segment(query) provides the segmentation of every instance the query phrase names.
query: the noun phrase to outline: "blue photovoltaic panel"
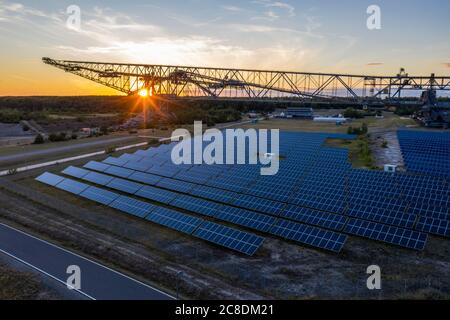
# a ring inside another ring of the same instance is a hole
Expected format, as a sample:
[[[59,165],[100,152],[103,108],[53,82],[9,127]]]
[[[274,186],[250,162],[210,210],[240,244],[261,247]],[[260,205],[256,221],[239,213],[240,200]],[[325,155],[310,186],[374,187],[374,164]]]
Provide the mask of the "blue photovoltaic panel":
[[[176,175],[180,170],[181,169],[174,165],[163,165],[161,166],[154,166],[150,168],[147,172],[150,173],[167,177],[172,177]]]
[[[230,203],[232,202],[234,198],[238,196],[238,193],[233,192],[231,191],[223,190],[207,186],[202,185],[198,185],[190,191],[189,194],[200,197],[220,202],[226,203]]]
[[[136,172],[134,173],[128,177],[128,179],[136,181],[141,182],[148,185],[155,185],[163,178],[152,174],[151,174],[139,172]]]
[[[400,227],[409,229],[412,228],[416,219],[416,215],[410,214],[405,213],[405,208],[403,208],[399,211],[391,210],[388,208],[383,208],[382,203],[378,207],[352,203],[349,206],[347,213],[349,216],[362,219]]]
[[[197,227],[202,223],[201,219],[184,214],[180,213],[176,211],[161,207],[156,207],[156,209],[147,216],[146,219],[153,222],[187,234],[192,234]]]
[[[109,165],[95,161],[91,161],[89,162],[83,166],[84,168],[93,170],[102,172],[109,168],[111,166]]]
[[[193,197],[186,195],[180,195],[174,199],[169,205],[180,208],[197,213],[208,216],[214,216],[222,205],[214,202]]]
[[[221,205],[215,214],[214,218],[221,220],[253,229],[264,232],[269,232],[276,220],[276,218],[272,216],[258,213],[243,209],[224,205]]]
[[[281,237],[287,239],[295,241],[315,247],[336,252],[340,252],[342,249],[347,239],[347,236],[339,233],[305,225],[289,221],[280,218],[277,223],[273,227],[270,233]]]
[[[127,160],[129,162],[134,162],[142,160],[142,157],[140,156],[135,155],[126,153],[124,154],[123,154],[118,158],[120,159]]]
[[[82,179],[102,186],[106,185],[114,179],[113,177],[103,174],[95,172],[90,172],[90,173],[83,177]]]
[[[101,204],[108,205],[113,201],[119,197],[119,195],[115,193],[106,190],[91,186],[87,189],[83,191],[80,195],[81,196]]]
[[[140,171],[144,172],[148,170],[152,167],[152,164],[151,164],[140,162],[131,161],[124,165],[125,169],[126,168],[138,171]]]
[[[418,221],[416,226],[416,230],[423,232],[429,233],[446,237],[450,237],[450,221],[425,217],[420,217]]]
[[[48,185],[54,186],[64,180],[64,178],[57,175],[50,173],[46,172],[35,179],[38,181],[44,183]]]
[[[285,209],[280,216],[297,221],[330,229],[338,231],[342,231],[348,218],[342,215],[328,213],[306,208],[293,205],[288,205]]]
[[[111,207],[130,214],[139,217],[143,218],[147,216],[150,212],[156,208],[154,205],[128,197],[124,196],[120,196],[120,197],[113,201],[109,206]]]
[[[158,187],[162,187],[163,188],[180,192],[187,193],[197,185],[188,182],[176,180],[169,178],[162,178],[157,184]]]
[[[162,189],[149,186],[145,186],[139,190],[136,194],[138,196],[151,200],[159,202],[166,204],[170,203],[177,195],[178,194],[168,191]]]
[[[121,159],[113,157],[108,157],[108,158],[102,161],[104,163],[117,166],[122,166],[130,160],[126,159]]]
[[[79,178],[81,178],[88,174],[90,171],[81,168],[73,167],[75,166],[71,166],[67,168],[61,173],[74,177]]]
[[[136,193],[137,191],[143,187],[143,185],[130,181],[122,179],[116,178],[114,178],[111,182],[106,185],[107,187],[124,192],[132,194]]]
[[[69,179],[65,179],[57,185],[56,184],[56,188],[78,195],[89,187],[89,185],[76,181]]]
[[[427,234],[419,232],[372,222],[358,219],[349,219],[349,220],[344,230],[347,233],[364,237],[408,248],[418,250],[423,250],[427,239]]]
[[[181,180],[199,184],[203,184],[210,179],[210,175],[208,174],[201,174],[183,171],[180,171],[174,178]]]
[[[264,240],[262,237],[249,233],[227,227],[211,222],[206,221],[192,234],[197,237],[233,250],[252,256],[262,244]]]
[[[284,203],[274,201],[256,197],[248,195],[240,195],[234,200],[233,205],[249,209],[266,213],[273,215],[279,215],[285,205]]]
[[[104,173],[110,174],[116,176],[124,178],[128,178],[130,175],[134,173],[134,171],[129,169],[114,166],[110,166],[109,168],[104,171]]]

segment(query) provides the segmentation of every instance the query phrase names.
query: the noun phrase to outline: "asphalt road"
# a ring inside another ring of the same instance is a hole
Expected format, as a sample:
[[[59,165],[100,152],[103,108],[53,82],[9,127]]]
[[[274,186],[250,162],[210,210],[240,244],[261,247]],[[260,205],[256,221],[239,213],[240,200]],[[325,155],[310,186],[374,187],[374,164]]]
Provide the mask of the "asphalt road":
[[[175,298],[161,291],[102,265],[45,241],[8,226],[0,223],[0,252],[9,256],[60,282],[62,285],[66,286],[66,282],[70,274],[66,273],[68,266],[78,266],[81,271],[81,288],[78,292],[88,298],[98,300],[170,300]]]
[[[132,140],[137,140],[136,136],[124,136],[120,137],[116,137],[108,139],[89,141],[84,143],[72,144],[61,146],[56,146],[52,148],[46,148],[28,151],[22,152],[17,153],[8,155],[0,156],[0,163],[13,162],[25,160],[29,159],[30,157],[41,156],[43,157],[55,154],[57,154],[69,151],[79,150],[87,148],[110,145],[112,143],[118,143],[127,141]]]

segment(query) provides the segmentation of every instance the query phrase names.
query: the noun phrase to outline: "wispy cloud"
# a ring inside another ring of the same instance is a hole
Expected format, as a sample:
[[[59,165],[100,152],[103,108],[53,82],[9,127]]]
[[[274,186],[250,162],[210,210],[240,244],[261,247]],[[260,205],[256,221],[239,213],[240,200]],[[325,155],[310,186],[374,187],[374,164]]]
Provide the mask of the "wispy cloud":
[[[384,63],[378,62],[369,62],[371,63],[367,63],[366,66],[380,66],[384,65]]]
[[[293,17],[296,16],[295,9],[295,7],[285,2],[280,1],[264,0],[255,0],[251,2],[253,3],[262,6],[265,8],[270,8],[282,10],[286,12],[289,17]]]
[[[177,22],[190,27],[199,28],[206,27],[214,24],[222,20],[222,17],[218,17],[203,21],[195,20],[190,17],[187,17],[173,14],[169,16],[169,18]]]
[[[57,21],[61,21],[59,14],[50,13],[46,13],[43,11],[18,3],[13,2],[11,3],[5,3],[1,2],[0,15],[0,20],[8,21],[21,20],[25,17],[34,17],[50,19]]]
[[[240,7],[235,6],[231,6],[225,5],[220,7],[222,8],[222,9],[233,12],[239,12],[244,11],[244,9]]]
[[[443,65],[449,68],[450,68],[450,63],[442,63]]]

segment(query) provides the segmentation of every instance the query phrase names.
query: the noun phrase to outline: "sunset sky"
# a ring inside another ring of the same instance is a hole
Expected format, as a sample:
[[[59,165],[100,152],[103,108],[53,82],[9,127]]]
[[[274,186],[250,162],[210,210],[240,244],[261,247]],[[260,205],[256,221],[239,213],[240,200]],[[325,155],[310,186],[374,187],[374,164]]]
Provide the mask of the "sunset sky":
[[[299,71],[394,75],[404,66],[409,74],[428,75],[433,72],[439,75],[450,75],[450,18],[450,2],[446,0],[423,1],[419,0],[321,0],[261,0],[239,1],[200,0],[94,1],[80,0],[28,1],[14,2],[0,0],[0,95],[80,95],[117,94],[117,92],[43,64],[40,59],[45,56],[57,59],[96,61],[270,69]],[[367,30],[367,7],[373,3],[381,7],[381,30]],[[66,27],[67,7],[74,4],[81,8],[81,30],[71,30]]]

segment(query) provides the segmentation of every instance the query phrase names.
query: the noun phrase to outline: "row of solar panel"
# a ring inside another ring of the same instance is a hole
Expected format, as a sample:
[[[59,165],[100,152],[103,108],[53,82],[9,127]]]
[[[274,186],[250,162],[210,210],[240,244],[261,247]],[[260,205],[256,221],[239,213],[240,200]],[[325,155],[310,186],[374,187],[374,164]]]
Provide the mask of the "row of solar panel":
[[[135,194],[141,196],[200,214],[212,216],[218,219],[226,221],[265,232],[270,232],[270,227],[273,223],[273,217],[265,216],[249,211],[222,205],[216,203],[187,196],[177,197],[168,191],[162,194],[162,190],[155,188],[157,190],[147,190]],[[283,217],[305,223],[318,226],[337,231],[342,230],[345,224],[347,218],[344,216],[326,213],[294,206],[290,206],[286,211],[279,213]],[[390,223],[395,223],[396,219],[401,222],[396,223],[403,227],[411,227],[414,220],[412,217],[404,218],[395,217],[391,215],[384,217],[380,214],[382,218],[378,218],[373,212],[372,216],[352,214],[353,217],[365,219],[369,218],[379,222]],[[240,200],[248,202],[248,207],[254,210],[259,200],[247,196]],[[268,213],[273,213],[274,211],[268,209]],[[393,243],[401,245],[403,243]]]
[[[151,186],[147,186],[118,178],[113,178],[110,180],[103,174],[74,167],[68,167],[63,172],[64,174],[76,177],[91,182],[127,193],[189,211],[256,230],[273,234],[271,230],[277,226],[281,221],[277,220],[274,216],[260,214],[255,212],[218,203],[190,196],[191,195],[184,195]],[[324,242],[316,242],[314,237],[307,238],[312,242],[302,242],[303,237],[298,239],[294,238],[289,240],[294,240],[312,246],[322,245]],[[334,246],[330,249],[330,245],[327,241],[327,246],[318,248],[334,250],[339,247]],[[248,197],[244,197],[239,200],[243,202],[248,202],[253,201]],[[322,220],[316,217],[315,224],[320,225]],[[333,221],[329,218],[326,225],[328,225]],[[309,230],[321,229],[311,227]],[[171,188],[170,184],[164,187]],[[294,226],[297,223],[291,222]]]
[[[292,200],[296,204],[315,208],[338,213],[342,213],[345,209],[342,201],[338,202],[336,198],[332,199],[327,195],[325,199],[318,197],[314,200],[310,199]],[[359,213],[359,217],[377,222],[380,222],[402,227],[409,227],[415,218],[410,214],[406,213],[404,218],[397,216],[393,218],[391,214],[383,216],[383,214],[374,214],[370,212],[363,213]],[[392,211],[394,207],[384,205],[388,200],[380,198],[373,196],[372,204],[368,203],[371,196],[365,195],[362,199],[353,198],[351,194],[349,197],[350,202],[357,200],[362,203],[366,203],[366,207],[370,208],[370,206],[383,208]],[[267,196],[274,200],[281,200],[281,202],[286,202],[290,198],[286,192],[279,194],[275,192],[271,192],[270,188],[261,192],[256,192],[253,187],[249,193],[258,196]],[[429,218],[430,214],[433,218],[445,219],[443,215],[434,215],[427,210],[423,215]],[[308,189],[317,188],[310,184],[305,192],[305,195],[312,192]],[[399,213],[405,211],[405,205],[402,205],[397,212]],[[231,203],[229,197],[228,199],[224,199],[223,202],[227,203]],[[176,191],[187,192],[187,190],[175,189]],[[277,198],[270,197],[271,194],[276,194]],[[216,201],[222,201],[218,197],[214,197]],[[337,203],[329,204],[330,200],[333,200]],[[242,187],[239,191],[247,192]],[[172,183],[172,185],[176,185],[180,183]],[[353,211],[349,214],[354,216]],[[246,206],[247,208],[254,209],[254,208]],[[272,213],[270,208],[268,213]],[[415,214],[419,214],[416,209]],[[263,213],[268,211],[262,210]],[[217,183],[213,186],[217,187]],[[236,193],[232,196],[236,197]],[[434,229],[432,225],[430,229]],[[440,224],[440,222],[435,222]]]
[[[405,205],[397,206],[399,209],[393,213],[385,213],[388,211],[393,211],[396,206],[386,205],[389,201],[377,199],[379,200],[371,205],[368,203],[356,212],[353,208],[348,214],[351,216],[382,223],[396,226],[410,228],[413,226],[415,219],[415,215],[406,213],[403,217],[400,213],[405,211]],[[340,213],[345,213],[345,204],[341,201],[339,202],[336,198],[332,199],[328,197],[324,198],[316,197],[316,200],[300,198],[292,200],[295,204],[333,212]],[[425,217],[430,217],[437,218],[437,220],[429,220],[440,226],[443,224],[440,220],[446,219],[446,215],[432,215],[427,210]],[[272,208],[278,207],[273,205],[266,210],[258,210],[269,214],[273,213]],[[231,203],[229,198],[221,200],[220,196],[213,199],[213,200]],[[434,225],[428,226],[430,230],[442,230],[442,228],[438,228]],[[246,208],[255,210],[254,206],[250,203]],[[437,234],[446,236],[447,232],[440,232]],[[259,199],[259,201],[263,201],[265,199]],[[238,195],[234,194],[232,195],[235,197]],[[179,189],[176,191],[184,191]],[[377,212],[373,212],[376,208]],[[253,201],[255,204],[257,201]]]
[[[450,168],[449,164],[450,156],[450,134],[443,133],[403,130],[398,130],[398,137],[405,164],[408,171],[440,176],[448,178],[450,177]]]
[[[35,179],[41,182],[69,192],[104,205],[106,205],[126,213],[151,221],[155,223],[202,239],[251,256],[256,252],[265,239],[256,235],[207,221],[172,210],[154,205],[132,198],[120,195],[109,191],[68,179],[49,173],[45,173]]]

